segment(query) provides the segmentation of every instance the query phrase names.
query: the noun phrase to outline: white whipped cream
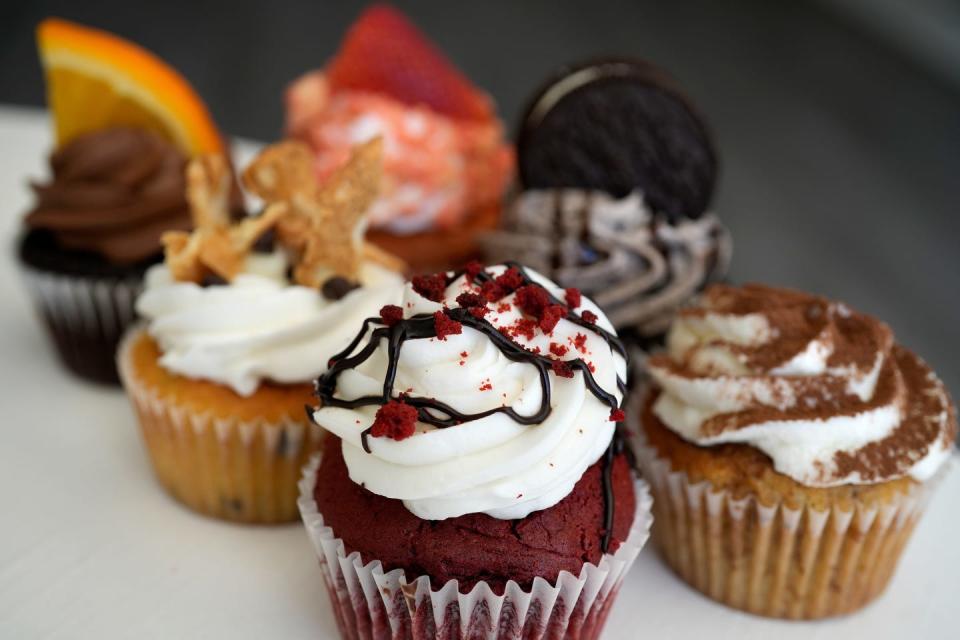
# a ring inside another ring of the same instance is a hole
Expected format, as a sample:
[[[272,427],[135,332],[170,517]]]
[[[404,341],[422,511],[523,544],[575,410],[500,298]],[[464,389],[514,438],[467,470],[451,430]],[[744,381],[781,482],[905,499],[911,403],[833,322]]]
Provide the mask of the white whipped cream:
[[[162,352],[160,364],[173,373],[227,385],[242,396],[250,396],[265,379],[285,384],[309,382],[325,371],[328,359],[348,343],[364,318],[377,315],[382,306],[399,302],[402,292],[402,276],[377,265],[367,262],[362,266],[359,279],[362,286],[338,300],[328,300],[318,290],[290,283],[286,278],[287,260],[281,251],[268,255],[251,255],[243,272],[229,284],[204,287],[191,283],[174,281],[166,265],[158,265],[148,270],[144,292],[135,303],[138,313],[148,320],[148,332],[158,343]]]
[[[652,409],[663,424],[688,441],[703,446],[725,443],[745,443],[765,452],[771,459],[776,470],[807,486],[833,486],[850,483],[878,482],[908,475],[919,481],[929,479],[949,456],[951,448],[949,432],[953,427],[949,401],[940,381],[930,371],[923,390],[909,390],[901,381],[890,331],[871,318],[857,316],[880,328],[872,365],[855,366],[836,357],[837,319],[850,317],[850,311],[836,302],[824,305],[827,320],[822,331],[812,331],[809,340],[793,356],[772,366],[757,368],[751,361],[751,355],[774,347],[781,334],[762,313],[735,314],[712,308],[709,293],[703,301],[704,312],[680,314],[668,334],[667,353],[650,359],[649,374],[662,390]],[[841,469],[836,462],[836,454],[851,455],[872,443],[882,443],[900,426],[916,393],[931,395],[943,410],[928,418],[938,423],[927,440],[906,450],[893,449],[888,452],[898,460],[896,471]],[[882,371],[888,363],[887,374],[896,382],[894,393],[874,399],[879,390]],[[704,428],[708,421],[729,418],[737,425],[728,429]],[[831,414],[831,407],[848,406]],[[737,295],[734,288],[723,295]],[[754,411],[745,417],[738,412]]]
[[[314,413],[316,422],[342,439],[344,457],[352,480],[379,495],[400,500],[419,518],[434,520],[481,512],[502,519],[515,519],[552,506],[569,494],[586,469],[599,459],[613,438],[615,423],[610,420],[611,409],[589,392],[579,371],[570,379],[550,374],[552,412],[543,423],[523,426],[500,412],[444,430],[418,422],[416,434],[404,440],[369,437],[370,454],[362,449],[361,432],[372,425],[378,406],[351,409],[324,407]],[[445,340],[421,339],[402,343],[394,392],[434,398],[463,413],[476,413],[506,404],[522,415],[534,414],[541,405],[541,387],[535,366],[507,359],[484,334],[464,325],[461,334],[447,336]],[[626,362],[596,334],[563,318],[549,336],[537,329],[533,339],[514,338],[521,345],[548,354],[551,341],[568,347],[564,361],[580,357],[593,364],[598,385],[622,401],[616,378],[626,380]],[[381,394],[387,363],[387,344],[382,340],[373,356],[358,367],[344,371],[339,377],[336,396],[345,399]],[[462,276],[448,286],[443,304],[427,300],[408,285],[403,296],[404,317],[458,306],[454,298],[470,288]],[[494,310],[485,317],[496,327],[508,327],[522,317],[511,296],[487,306]],[[598,316],[597,325],[613,333],[612,325],[593,302],[584,297],[577,311],[590,310]],[[536,272],[526,270],[531,278],[563,301],[563,290]],[[572,344],[578,333],[586,336],[585,353],[580,353]],[[506,269],[500,265],[486,270],[496,276]],[[500,303],[510,303],[510,310],[496,312]],[[370,338],[364,338],[356,348],[361,350]]]

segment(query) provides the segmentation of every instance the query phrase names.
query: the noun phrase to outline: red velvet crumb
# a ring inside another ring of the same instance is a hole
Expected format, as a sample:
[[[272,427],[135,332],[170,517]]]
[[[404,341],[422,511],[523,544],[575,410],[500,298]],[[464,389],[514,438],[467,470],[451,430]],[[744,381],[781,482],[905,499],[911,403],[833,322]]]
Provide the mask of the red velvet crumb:
[[[617,408],[611,411],[610,415],[609,420],[613,422],[620,422],[626,420],[626,415],[622,409]]]
[[[555,374],[561,377],[570,378],[574,377],[574,371],[568,362],[560,360],[554,360],[552,363],[552,369]]]
[[[504,297],[508,292],[501,286],[494,281],[486,281],[481,286],[481,294],[487,301],[492,302],[496,301]]]
[[[557,304],[551,304],[544,309],[541,314],[539,320],[539,325],[542,331],[547,334],[551,333],[561,319],[566,317],[567,311],[564,306]]]
[[[458,295],[456,299],[457,304],[464,308],[470,308],[484,306],[486,301],[479,295],[475,293],[466,292]]]
[[[467,263],[464,268],[465,276],[467,282],[472,284],[477,276],[484,270],[484,266],[481,262],[474,260]]]
[[[448,335],[461,334],[462,330],[462,324],[446,315],[443,311],[438,311],[434,313],[434,323],[437,339],[445,341]]]
[[[379,408],[370,432],[373,437],[387,437],[399,441],[412,436],[415,432],[415,425],[418,413],[416,408],[399,401],[392,400]]]
[[[581,314],[581,318],[586,322],[590,324],[594,324],[597,322],[598,318],[596,314],[589,310],[584,310]]]
[[[572,309],[579,307],[582,301],[582,295],[579,289],[571,287],[565,289],[565,300],[568,306]]]
[[[547,291],[541,286],[532,284],[520,288],[516,291],[515,300],[518,307],[523,311],[528,314],[539,318],[546,307],[551,303]]]
[[[487,380],[479,387],[479,391],[488,391],[493,389],[493,387],[492,383],[488,380]]]
[[[446,287],[446,277],[444,273],[435,273],[437,274],[416,276],[412,278],[412,285],[415,291],[427,299],[436,302],[440,302],[443,300]]]
[[[497,310],[498,313],[505,313],[509,312],[512,308],[511,303],[503,302],[498,305]]]
[[[395,325],[403,319],[403,309],[396,305],[384,305],[380,310],[379,314],[383,322],[386,326],[391,327]]]
[[[578,351],[582,353],[586,353],[586,345],[587,335],[578,332],[572,341],[574,346]]]
[[[511,267],[495,278],[495,282],[509,292],[511,292],[522,286],[524,281],[523,277],[520,271],[516,267]]]
[[[555,342],[551,342],[549,346],[550,352],[554,355],[558,357],[564,356],[568,352],[568,348],[564,345]]]
[[[491,311],[488,307],[484,306],[478,307],[472,307],[468,309],[470,314],[477,318],[482,318],[486,315]]]

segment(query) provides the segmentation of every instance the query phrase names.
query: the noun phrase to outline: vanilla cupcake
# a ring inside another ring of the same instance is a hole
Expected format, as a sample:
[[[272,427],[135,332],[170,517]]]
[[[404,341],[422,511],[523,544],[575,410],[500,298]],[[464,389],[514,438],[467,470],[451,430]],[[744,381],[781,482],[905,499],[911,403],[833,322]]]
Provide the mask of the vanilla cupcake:
[[[321,406],[312,414],[315,422],[335,436],[305,470],[299,507],[318,556],[344,638],[404,637],[597,638],[624,577],[646,539],[650,521],[650,501],[645,484],[634,476],[618,434],[627,368],[624,349],[606,317],[593,302],[519,266],[473,266],[464,271],[417,277],[407,286],[401,305],[384,307],[379,317],[365,320],[355,338],[331,363],[316,385]]]
[[[654,489],[656,524],[653,537],[668,564],[687,582],[712,598],[733,607],[772,617],[813,619],[855,611],[883,592],[940,471],[948,460],[957,431],[955,409],[941,382],[921,359],[895,342],[889,326],[840,304],[813,295],[756,285],[737,288],[716,285],[707,290],[700,306],[682,311],[668,334],[667,352],[651,357],[647,365],[653,384],[648,394],[635,398],[640,468]]]
[[[302,409],[314,398],[312,380],[326,369],[328,359],[348,342],[356,324],[401,296],[400,264],[377,251],[366,251],[362,242],[364,213],[378,190],[380,144],[376,140],[358,149],[350,162],[321,187],[314,181],[309,152],[294,142],[267,148],[244,174],[246,185],[268,203],[262,214],[231,225],[226,210],[229,177],[223,157],[207,156],[191,163],[186,178],[196,231],[165,234],[166,261],[147,272],[145,290],[135,305],[148,324],[127,334],[119,353],[119,370],[140,422],[144,440],[159,481],[180,501],[202,513],[236,521],[268,523],[295,519],[298,470],[320,445],[320,430],[310,424]]]

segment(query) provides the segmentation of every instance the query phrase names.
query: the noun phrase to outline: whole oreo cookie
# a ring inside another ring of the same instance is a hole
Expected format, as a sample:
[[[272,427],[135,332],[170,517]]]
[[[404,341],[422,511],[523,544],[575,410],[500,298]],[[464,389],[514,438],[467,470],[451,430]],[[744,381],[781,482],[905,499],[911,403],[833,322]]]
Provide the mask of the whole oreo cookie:
[[[565,69],[539,91],[526,110],[517,135],[518,167],[522,184],[526,189],[565,188],[599,189],[621,198],[636,189],[641,190],[648,205],[656,212],[665,214],[671,222],[699,218],[707,209],[713,195],[717,174],[717,157],[707,127],[690,102],[662,71],[644,61],[606,60]]]

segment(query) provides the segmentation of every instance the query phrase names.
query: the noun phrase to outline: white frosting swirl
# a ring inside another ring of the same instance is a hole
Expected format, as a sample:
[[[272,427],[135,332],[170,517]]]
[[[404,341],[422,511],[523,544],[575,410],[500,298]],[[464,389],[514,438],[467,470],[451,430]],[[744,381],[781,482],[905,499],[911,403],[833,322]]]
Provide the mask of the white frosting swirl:
[[[587,468],[599,459],[613,438],[615,423],[610,420],[611,409],[589,391],[579,370],[571,379],[548,373],[552,390],[549,416],[542,423],[526,426],[500,412],[444,430],[418,422],[415,435],[403,440],[370,437],[371,454],[362,449],[361,432],[372,425],[378,406],[352,408],[322,407],[313,414],[317,423],[342,439],[344,456],[351,478],[376,494],[401,500],[417,517],[434,520],[481,512],[502,519],[522,518],[532,512],[552,506],[568,495]],[[460,334],[437,338],[406,340],[400,351],[394,392],[436,399],[463,413],[477,413],[499,406],[511,406],[521,415],[533,415],[541,405],[541,387],[535,366],[510,360],[481,332],[464,325]],[[597,334],[562,318],[549,336],[537,328],[532,338],[517,336],[515,342],[546,355],[552,343],[569,348],[562,360],[580,358],[593,365],[595,379],[602,388],[622,402],[616,379],[626,380],[626,362]],[[336,397],[347,399],[381,394],[389,356],[386,340],[381,340],[374,354],[359,366],[344,371],[339,377]],[[405,318],[458,306],[455,300],[460,293],[475,290],[462,276],[449,285],[442,304],[425,299],[408,284],[404,294],[403,307]],[[492,310],[485,318],[497,327],[510,327],[523,317],[511,295],[487,306]],[[590,310],[598,316],[597,326],[614,332],[608,320],[593,302],[585,298],[577,311]],[[543,276],[528,270],[528,276],[563,301],[564,292]],[[574,347],[578,334],[586,337],[582,352]],[[504,272],[505,266],[488,268],[493,276]],[[358,344],[357,351],[369,342],[369,335]]]
[[[704,446],[726,443],[746,443],[768,454],[776,470],[805,485],[821,487],[852,483],[872,483],[908,476],[920,481],[930,478],[949,456],[956,427],[953,408],[941,383],[920,359],[895,344],[889,328],[874,319],[818,297],[751,284],[740,289],[715,285],[704,297],[700,308],[682,312],[668,334],[667,353],[651,357],[646,366],[661,391],[652,409],[664,425],[688,441]]]
[[[253,394],[261,382],[267,380],[283,383],[308,383],[325,371],[328,359],[349,343],[362,319],[377,314],[382,305],[398,303],[402,294],[402,279],[398,274],[369,262],[362,266],[359,280],[362,285],[339,300],[328,300],[318,290],[290,283],[286,277],[287,261],[281,250],[269,255],[251,255],[243,272],[229,284],[203,287],[193,283],[175,281],[165,265],[158,265],[148,270],[145,290],[136,303],[137,312],[149,321],[148,332],[158,343],[162,352],[160,364],[172,372],[192,378],[205,379],[226,385],[244,397]]]

